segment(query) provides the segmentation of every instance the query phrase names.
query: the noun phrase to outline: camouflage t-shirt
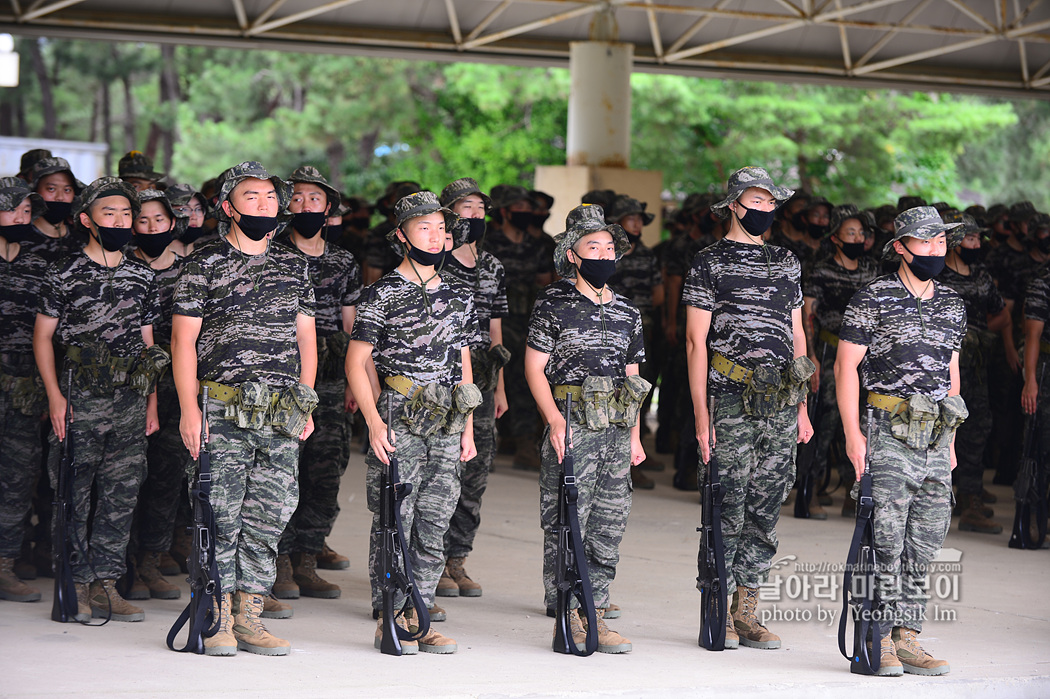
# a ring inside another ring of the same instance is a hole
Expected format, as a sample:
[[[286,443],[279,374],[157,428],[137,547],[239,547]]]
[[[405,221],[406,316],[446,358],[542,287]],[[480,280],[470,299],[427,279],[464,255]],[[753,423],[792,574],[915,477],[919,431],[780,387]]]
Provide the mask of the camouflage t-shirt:
[[[450,386],[461,381],[461,348],[480,344],[480,336],[472,291],[454,281],[443,278],[436,288],[424,292],[419,284],[411,282],[395,270],[365,289],[350,338],[373,345],[372,355],[379,377],[403,376],[419,385],[434,383]],[[428,303],[424,302],[423,293],[428,295]]]
[[[384,221],[370,231],[364,243],[364,264],[381,270],[383,275],[388,274],[398,266],[404,257],[392,247],[386,236],[396,226],[391,222]]]
[[[474,292],[474,300],[480,331],[480,346],[484,348],[491,346],[490,327],[490,320],[494,318],[501,319],[508,315],[508,307],[503,265],[490,253],[483,251],[479,254],[475,268],[467,268],[455,258],[450,256],[440,274],[456,281]]]
[[[949,368],[952,352],[959,351],[966,331],[966,311],[962,298],[950,288],[934,280],[934,297],[921,301],[910,293],[896,273],[877,278],[855,294],[845,313],[840,332],[841,340],[868,348],[861,371],[864,388],[877,393],[905,399],[920,393],[939,401],[946,397],[951,386]]]
[[[712,312],[712,319],[707,339],[709,358],[718,353],[746,367],[767,366],[783,371],[794,357],[792,311],[801,307],[803,302],[800,284],[801,270],[797,256],[778,246],[745,244],[724,238],[697,254],[683,288],[682,304]],[[731,381],[711,367],[708,379],[708,387],[730,392],[742,392],[743,385]]]
[[[5,373],[24,376],[34,372],[32,339],[39,298],[39,293],[49,266],[48,262],[35,253],[21,249],[12,262],[0,257],[0,315],[3,319],[3,330],[0,334],[0,363],[5,369]],[[31,371],[18,374],[12,373],[12,363],[25,364]]]
[[[1031,258],[1026,250],[1017,251],[1008,244],[1002,244],[989,253],[986,262],[986,266],[990,274],[996,282],[1001,295],[1006,299],[1020,301],[1024,299],[1025,286],[1020,280],[1020,272],[1029,265]]]
[[[616,266],[616,271],[608,283],[616,292],[628,298],[645,318],[653,313],[653,288],[663,284],[659,262],[652,250],[639,241],[631,253],[622,257]]]
[[[1031,281],[1027,289],[1024,310],[1024,318],[1039,321],[1045,324],[1040,338],[1042,342],[1050,342],[1050,269],[1049,267]]]
[[[714,237],[703,235],[696,240],[687,234],[682,234],[666,243],[663,262],[665,271],[667,276],[686,277],[697,253],[715,242]]]
[[[314,288],[316,314],[315,319],[317,338],[325,338],[342,331],[342,307],[347,306],[356,306],[360,299],[362,287],[361,268],[351,254],[344,250],[331,244],[327,244],[324,253],[319,256],[304,255],[307,259],[309,279]],[[293,243],[288,239],[287,246],[298,252]]]
[[[307,273],[307,264],[303,254],[272,243],[266,253],[252,256],[241,252],[223,237],[198,249],[185,260],[175,288],[173,314],[203,319],[197,343],[199,379],[235,386],[248,381],[260,381],[277,390],[299,383],[300,359],[296,332],[297,314],[313,316],[315,312],[315,295]]]
[[[964,276],[947,267],[935,278],[957,292],[963,300],[966,308],[968,328],[983,331],[987,329],[987,318],[1000,312],[1006,306],[988,271],[978,265],[970,265],[970,275]]]
[[[501,230],[489,230],[484,240],[484,249],[500,261],[504,268],[509,315],[528,315],[532,307],[538,288],[536,277],[553,271],[553,256],[544,254],[544,247],[540,240],[526,234],[520,243],[511,242]]]
[[[814,264],[819,254],[819,248],[813,248],[806,241],[806,235],[797,240],[793,240],[785,235],[780,229],[779,226],[775,225],[770,240],[771,243],[789,250],[796,255],[803,267],[807,268]]]
[[[124,257],[117,267],[107,268],[94,262],[83,251],[60,259],[49,267],[40,291],[38,313],[60,320],[55,335],[60,345],[81,347],[104,341],[113,357],[137,357],[146,347],[140,330],[157,322],[160,312],[152,270]]]
[[[72,230],[63,238],[53,238],[46,235],[35,226],[31,226],[31,235],[22,244],[23,249],[34,253],[50,263],[81,251],[86,244],[86,236],[80,231]]]
[[[171,337],[171,322],[173,299],[176,281],[180,273],[184,258],[176,254],[174,262],[167,268],[160,270],[155,269],[132,253],[128,259],[147,268],[154,276],[154,284],[157,292],[160,314],[153,327],[154,335],[154,340],[156,344],[170,347]]]
[[[873,259],[866,257],[857,258],[858,266],[856,270],[848,270],[832,258],[826,258],[815,264],[808,274],[804,275],[802,284],[803,296],[815,299],[814,313],[820,329],[837,336],[843,315],[849,302],[858,290],[877,276],[877,265]]]
[[[645,356],[640,312],[627,299],[613,292],[610,300],[600,306],[579,292],[572,280],[561,279],[541,290],[529,322],[528,346],[551,356],[544,371],[551,385],[580,385],[587,376],[609,376],[621,379],[626,376],[626,365],[644,362]]]

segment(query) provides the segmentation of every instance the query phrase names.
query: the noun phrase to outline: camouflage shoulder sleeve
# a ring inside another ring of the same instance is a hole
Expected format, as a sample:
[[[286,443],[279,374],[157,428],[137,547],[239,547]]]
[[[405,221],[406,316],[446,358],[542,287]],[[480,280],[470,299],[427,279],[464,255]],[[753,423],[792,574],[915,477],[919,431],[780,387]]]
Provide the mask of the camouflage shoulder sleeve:
[[[1046,323],[1050,320],[1050,277],[1046,274],[1040,274],[1031,281],[1027,288],[1024,309],[1024,318]]]
[[[354,257],[348,252],[342,251],[345,262],[345,286],[341,301],[342,306],[357,306],[361,299],[363,286],[361,268]]]
[[[633,328],[627,350],[627,359],[626,364],[639,364],[645,361],[645,352],[643,328],[642,324],[641,315],[637,308],[626,299],[622,299],[628,308],[628,311],[633,318]]]
[[[487,255],[490,259],[494,274],[497,281],[497,289],[496,294],[492,301],[491,318],[506,318],[509,314],[509,309],[506,288],[506,274],[505,269],[500,261],[490,254],[482,252],[482,255]]]
[[[551,303],[551,291],[557,285],[550,285],[538,296],[529,320],[527,343],[529,347],[546,354],[552,354],[555,349],[560,329],[557,314]]]
[[[462,285],[458,285],[457,292],[464,301],[464,319],[463,332],[461,340],[461,347],[467,347],[480,344],[482,340],[475,301],[471,290]]]
[[[351,339],[365,342],[374,346],[378,344],[382,336],[386,315],[382,303],[381,289],[385,286],[384,277],[364,290],[362,301],[358,304],[355,320],[351,334]]]
[[[715,276],[711,269],[710,256],[708,252],[711,248],[698,252],[694,259],[682,290],[681,301],[683,305],[696,307],[702,310],[713,312],[715,308],[716,285]]]
[[[187,259],[178,276],[173,294],[172,314],[198,318],[203,318],[205,306],[209,295],[209,281],[198,260],[198,256],[195,254]]]
[[[313,284],[310,280],[309,271],[309,264],[304,254],[296,248],[292,249],[283,246],[274,251],[272,250],[270,254],[275,256],[281,263],[288,266],[291,278],[299,280],[298,287],[298,313],[311,317],[316,317],[316,297]]]
[[[844,314],[839,334],[840,339],[854,344],[866,347],[870,345],[879,320],[878,301],[873,290],[874,282],[857,291],[850,301]]]
[[[40,314],[55,318],[60,318],[65,304],[64,287],[60,279],[64,270],[68,265],[68,258],[64,258],[49,265],[40,289],[38,310]]]
[[[978,277],[978,285],[980,289],[985,313],[991,315],[995,315],[1001,312],[1005,307],[1005,302],[987,271],[983,269],[979,269],[977,273]]]

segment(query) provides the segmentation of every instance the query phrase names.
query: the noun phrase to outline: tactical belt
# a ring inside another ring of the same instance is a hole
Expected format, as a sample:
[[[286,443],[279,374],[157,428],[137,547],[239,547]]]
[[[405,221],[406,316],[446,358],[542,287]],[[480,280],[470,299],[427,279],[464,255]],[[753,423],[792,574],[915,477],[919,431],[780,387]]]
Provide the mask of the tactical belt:
[[[402,395],[411,401],[423,388],[404,376],[391,376],[384,379],[385,384]]]
[[[896,411],[900,404],[908,402],[906,399],[869,392],[867,396],[867,403],[877,409],[883,410],[891,414]]]
[[[839,343],[839,337],[826,330],[821,330],[818,336],[820,340],[833,347],[837,347]]]
[[[116,371],[121,371],[126,372],[130,371],[139,357],[135,356],[123,357],[111,356],[109,360],[105,365]],[[82,361],[82,348],[77,346],[67,346],[65,351],[66,355],[72,362],[86,366],[103,366],[100,363],[86,364]]]
[[[737,383],[746,384],[750,381],[753,374],[753,370],[749,369],[730,360],[720,353],[714,353],[711,362],[711,367],[716,371],[732,381]]]
[[[1043,353],[1050,354],[1050,342],[1042,341],[1040,343],[1040,352]]]
[[[202,394],[205,386],[209,388],[209,398],[213,399],[225,404],[229,403],[237,397],[239,393],[239,389],[210,381],[200,381],[199,394]]]
[[[553,389],[553,398],[557,400],[565,400],[570,394],[575,402],[579,402],[582,398],[582,386],[576,385],[556,385]]]

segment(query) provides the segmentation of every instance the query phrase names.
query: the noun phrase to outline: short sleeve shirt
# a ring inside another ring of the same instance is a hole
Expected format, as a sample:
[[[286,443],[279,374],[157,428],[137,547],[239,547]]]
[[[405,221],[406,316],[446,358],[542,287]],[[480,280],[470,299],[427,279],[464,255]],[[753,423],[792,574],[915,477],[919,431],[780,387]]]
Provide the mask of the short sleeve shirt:
[[[447,277],[458,282],[466,288],[473,290],[474,298],[480,333],[480,346],[487,348],[491,346],[490,327],[490,320],[494,318],[501,319],[508,315],[508,309],[504,269],[499,260],[489,253],[482,251],[478,256],[475,267],[469,269],[450,255],[441,271],[442,277]]]
[[[362,279],[360,266],[350,253],[332,244],[326,244],[324,253],[319,256],[304,255],[307,262],[309,279],[314,288],[315,300],[315,320],[317,338],[326,338],[342,330],[342,308],[346,306],[357,306],[361,297]],[[291,249],[296,250],[290,239],[287,244]]]
[[[609,280],[609,286],[630,300],[645,318],[653,313],[653,288],[659,286],[663,283],[658,259],[652,250],[639,241],[631,253],[622,257],[617,264],[615,273]]]
[[[130,260],[147,268],[154,276],[154,283],[157,293],[159,308],[159,316],[153,327],[154,341],[159,345],[170,345],[171,339],[171,327],[172,307],[175,287],[184,258],[175,254],[175,261],[168,268],[160,270],[153,269],[149,264],[133,255],[128,255]]]
[[[937,280],[956,291],[965,302],[967,317],[967,327],[982,331],[987,330],[987,316],[1000,313],[1005,306],[1004,301],[989,273],[982,266],[970,265],[970,275],[962,275],[947,267],[937,276]]]
[[[30,360],[33,354],[32,339],[40,292],[49,266],[48,262],[34,253],[22,249],[12,262],[0,257],[0,315],[3,319],[3,330],[0,334],[0,365],[7,369],[6,373],[12,373],[6,358],[11,354]]]
[[[491,230],[485,235],[484,250],[494,256],[504,266],[506,291],[508,302],[508,311],[510,315],[527,316],[532,306],[537,290],[536,276],[552,271],[553,263],[552,254],[546,254],[542,242],[526,233],[522,241],[518,243],[511,242],[501,230]]]
[[[1041,342],[1050,342],[1050,270],[1044,270],[1044,272],[1033,279],[1027,289],[1024,311],[1024,318],[1043,322],[1044,326],[1041,336]]]
[[[808,275],[803,278],[803,296],[815,299],[814,313],[820,329],[837,336],[843,315],[849,302],[858,290],[877,276],[877,265],[873,259],[866,257],[857,258],[858,266],[856,270],[848,270],[832,258],[826,258],[815,264]]]

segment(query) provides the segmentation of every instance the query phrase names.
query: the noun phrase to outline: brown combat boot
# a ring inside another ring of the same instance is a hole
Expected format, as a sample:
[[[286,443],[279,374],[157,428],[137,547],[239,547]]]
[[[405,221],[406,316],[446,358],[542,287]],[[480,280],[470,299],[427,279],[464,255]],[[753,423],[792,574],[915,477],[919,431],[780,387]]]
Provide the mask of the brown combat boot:
[[[417,641],[412,641],[400,640],[403,655],[413,655],[419,653],[419,645]],[[381,650],[382,646],[383,620],[382,611],[378,616],[377,628],[374,641],[374,649]],[[395,615],[395,622],[398,626],[409,631],[408,623],[404,615]]]
[[[83,623],[89,622],[91,618],[92,612],[90,601],[90,585],[87,583],[74,583],[77,601],[77,612],[74,617],[75,621]]]
[[[903,666],[897,655],[894,640],[887,634],[881,638],[880,651],[880,664],[879,668],[875,673],[876,676],[902,676],[904,672]]]
[[[297,564],[294,569],[293,578],[298,587],[302,596],[327,599],[339,598],[341,594],[340,587],[319,577],[316,572],[316,555],[304,552],[296,555]]]
[[[944,675],[949,673],[950,667],[947,661],[935,659],[921,647],[918,641],[918,633],[914,630],[902,627],[894,627],[892,631],[892,640],[895,646],[896,654],[903,666],[903,672],[910,674],[923,675]]]
[[[218,629],[214,635],[204,639],[205,655],[214,656],[232,656],[236,654],[238,649],[238,642],[233,633],[233,622],[231,609],[232,601],[230,593],[225,593],[220,598],[217,604],[213,604],[213,613],[217,615],[219,620]]]
[[[125,595],[125,599],[138,601],[143,600],[147,600],[151,597],[149,587],[143,579],[139,568],[136,564],[133,571],[129,569],[121,580],[121,586],[126,585],[130,575],[130,584]]]
[[[735,628],[738,634],[740,644],[749,647],[763,649],[777,649],[781,647],[781,639],[761,624],[755,612],[758,602],[759,588],[738,587],[734,594],[731,610]]]
[[[726,626],[725,641],[724,645],[725,649],[737,649],[740,644],[740,638],[736,631],[734,624],[732,613],[726,613]],[[732,595],[727,598],[727,610],[732,606]]]
[[[158,570],[165,576],[175,576],[180,574],[181,568],[168,551],[164,551],[159,554]]]
[[[41,592],[25,584],[14,572],[14,558],[0,558],[0,599],[18,602],[33,602],[41,600]]]
[[[159,552],[145,552],[139,556],[138,574],[149,590],[149,596],[156,599],[179,599],[181,595],[180,588],[166,581],[159,567],[161,555]]]
[[[33,563],[32,543],[28,540],[23,542],[21,553],[15,560],[14,565],[14,572],[16,576],[22,580],[34,580],[39,576],[36,567]]]
[[[172,543],[169,553],[172,559],[178,566],[182,573],[188,573],[188,567],[187,560],[192,551],[192,537],[187,527],[183,526],[176,526],[173,533]]]
[[[575,644],[577,650],[585,650],[586,646],[586,630],[579,614],[579,608],[571,609],[569,613],[569,628],[573,643]],[[553,632],[552,636],[556,636],[557,632],[557,625]]]
[[[238,590],[233,598],[233,633],[236,639],[238,649],[261,655],[275,656],[290,654],[290,643],[269,633],[259,618],[264,605],[264,595]]]
[[[619,606],[615,604],[610,602],[608,606],[604,608],[604,618],[607,620],[620,618],[622,614],[622,610]]]
[[[447,611],[436,604],[428,607],[428,613],[431,622],[443,622],[447,620]]]
[[[91,585],[89,591],[91,614],[93,618],[105,618],[110,617],[113,621],[134,622],[143,621],[145,617],[142,609],[127,602],[119,593],[116,588],[116,580],[112,579],[95,580]]]
[[[448,654],[455,653],[459,647],[453,639],[444,636],[438,632],[431,626],[427,634],[417,642],[420,652],[439,654]],[[408,628],[414,633],[418,631],[417,618],[414,609],[406,613]]]
[[[467,597],[478,597],[482,596],[482,587],[468,576],[464,568],[466,556],[462,557],[455,557],[449,558],[446,567],[450,577],[455,581],[458,587],[460,596]]]
[[[959,531],[970,531],[989,534],[999,534],[1004,530],[1002,526],[984,515],[984,510],[989,509],[984,504],[980,494],[964,495],[964,509],[960,512]]]
[[[278,555],[276,561],[276,579],[272,588],[272,595],[278,599],[298,599],[300,596],[300,589],[294,579],[294,574],[291,560],[289,555]]]
[[[292,618],[294,612],[293,607],[289,604],[280,601],[271,594],[265,597],[263,610],[260,616],[263,618],[276,619]]]
[[[615,654],[630,652],[632,649],[632,645],[630,641],[608,627],[604,618],[604,609],[596,609],[596,616],[598,640],[597,651],[602,653]],[[582,619],[584,627],[586,624],[585,620]]]
[[[321,569],[332,570],[344,570],[350,568],[350,562],[348,558],[336,552],[325,543],[321,552],[316,555],[317,567]]]
[[[451,576],[449,572],[448,566],[446,563],[440,578],[435,592],[436,596],[445,597],[458,597],[460,594],[459,585]]]

